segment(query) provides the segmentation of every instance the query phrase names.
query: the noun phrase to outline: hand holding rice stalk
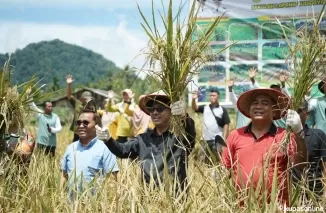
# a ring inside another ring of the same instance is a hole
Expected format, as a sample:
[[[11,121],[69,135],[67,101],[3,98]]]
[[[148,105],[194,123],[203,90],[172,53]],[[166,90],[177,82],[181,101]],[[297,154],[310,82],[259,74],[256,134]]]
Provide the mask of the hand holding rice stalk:
[[[162,85],[162,89],[171,99],[172,104],[182,99],[182,95],[187,87],[188,83],[192,81],[193,75],[198,74],[197,70],[212,57],[207,54],[210,41],[221,17],[214,19],[204,31],[200,33],[196,40],[191,39],[197,31],[196,21],[199,8],[195,9],[196,1],[194,1],[189,12],[187,20],[181,23],[181,12],[184,7],[181,2],[175,18],[173,17],[172,10],[172,0],[170,0],[168,11],[166,18],[162,17],[166,15],[163,3],[163,16],[160,10],[158,11],[164,26],[165,32],[162,36],[157,27],[155,17],[153,1],[152,2],[152,20],[153,26],[150,26],[148,21],[144,16],[139,6],[137,6],[144,23],[140,24],[150,40],[145,53],[144,53],[147,57],[149,65],[149,70],[146,70],[147,74]],[[177,116],[172,116],[172,131],[178,135],[182,134],[182,129],[180,132],[180,127],[182,127],[181,118]],[[220,51],[223,52],[226,48]]]
[[[326,43],[325,38],[321,35],[320,30],[320,24],[324,15],[324,11],[325,5],[324,5],[319,15],[318,19],[313,18],[307,21],[305,25],[298,29],[289,29],[295,32],[295,44],[291,46],[290,39],[286,33],[288,27],[284,26],[278,21],[283,31],[284,36],[286,41],[288,45],[289,53],[287,60],[289,65],[289,68],[292,74],[292,86],[293,90],[291,100],[289,104],[289,108],[296,110],[300,107],[307,91],[309,91],[315,83],[321,79],[324,74],[325,70],[325,62],[326,58],[323,56],[326,52]],[[290,134],[291,130],[288,128],[288,133],[286,139],[284,140],[283,147],[288,147],[290,140]]]
[[[44,85],[41,87],[37,87],[37,78],[33,77],[28,81],[18,85],[11,86],[11,74],[10,57],[5,64],[0,74],[0,140],[6,135],[4,134],[16,133],[20,134],[23,128],[24,124],[24,120],[27,112],[31,110],[29,108],[29,104],[33,101],[37,101],[45,97],[41,93],[41,89]]]

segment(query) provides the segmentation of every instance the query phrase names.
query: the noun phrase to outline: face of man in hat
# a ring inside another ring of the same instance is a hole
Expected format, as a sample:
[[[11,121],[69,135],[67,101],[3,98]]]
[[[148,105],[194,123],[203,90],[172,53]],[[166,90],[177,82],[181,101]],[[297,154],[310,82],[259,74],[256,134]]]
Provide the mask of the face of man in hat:
[[[123,99],[125,102],[129,101],[129,96],[127,92],[123,92]]]
[[[169,125],[171,116],[171,112],[169,108],[165,105],[161,103],[157,102],[153,102],[155,103],[149,105],[147,108],[149,110],[150,114],[150,116],[155,126],[158,127]]]
[[[275,105],[276,104],[274,100],[268,95],[264,94],[256,94],[251,100],[250,106],[249,108],[250,118],[253,120],[272,121],[274,116],[275,112],[273,112],[273,105]]]

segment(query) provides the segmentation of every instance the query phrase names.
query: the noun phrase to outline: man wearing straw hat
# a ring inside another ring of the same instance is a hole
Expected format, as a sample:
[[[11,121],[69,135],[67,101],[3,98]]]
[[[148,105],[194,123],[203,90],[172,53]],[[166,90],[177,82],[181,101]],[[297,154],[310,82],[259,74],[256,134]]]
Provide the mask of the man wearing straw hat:
[[[144,133],[125,143],[117,143],[110,137],[110,133],[106,130],[98,128],[97,136],[104,141],[112,153],[121,158],[134,158],[138,157],[142,173],[143,180],[147,183],[154,182],[155,186],[160,186],[160,183],[166,182],[168,180],[164,173],[168,171],[169,176],[173,178],[176,177],[171,181],[177,181],[181,188],[177,187],[177,188],[182,190],[186,188],[186,170],[188,157],[194,146],[196,134],[195,129],[194,122],[185,112],[185,105],[180,101],[171,104],[170,98],[164,92],[160,91],[158,92],[147,95],[140,99],[139,106],[144,112],[150,116],[155,126],[153,130],[149,129]],[[184,124],[185,132],[185,136],[177,137],[171,130],[171,115],[180,116]]]
[[[315,128],[319,129],[326,133],[326,90],[325,81],[326,83],[326,78],[324,78],[320,83],[319,81],[318,87],[319,91],[324,94],[324,96],[316,98],[317,99],[311,99],[309,102],[309,111],[312,112],[313,112],[313,119],[315,123]]]
[[[238,108],[245,116],[250,117],[252,121],[249,125],[231,132],[227,140],[227,146],[222,155],[223,163],[227,169],[231,169],[236,184],[239,189],[248,189],[252,187],[257,190],[262,190],[260,183],[261,176],[263,176],[264,186],[268,193],[268,201],[270,201],[270,196],[272,189],[274,173],[274,169],[277,169],[277,187],[279,190],[278,200],[284,203],[288,204],[288,186],[286,176],[286,172],[288,168],[288,160],[290,160],[296,168],[304,168],[304,163],[307,159],[307,149],[305,144],[303,127],[298,113],[292,110],[287,110],[286,123],[292,130],[291,136],[286,147],[282,146],[286,134],[286,130],[275,126],[272,120],[280,119],[287,108],[289,100],[288,96],[281,92],[273,89],[254,89],[242,94],[239,98],[237,104]]]

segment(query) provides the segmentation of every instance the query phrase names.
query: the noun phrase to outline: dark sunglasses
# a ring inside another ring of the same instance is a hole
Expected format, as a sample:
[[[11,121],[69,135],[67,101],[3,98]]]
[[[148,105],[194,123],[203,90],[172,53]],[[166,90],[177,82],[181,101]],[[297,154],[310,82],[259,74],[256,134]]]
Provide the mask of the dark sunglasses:
[[[158,106],[156,107],[147,107],[147,109],[149,112],[150,113],[154,113],[155,109],[158,113],[162,113],[167,107],[163,106]]]
[[[85,120],[77,120],[76,122],[75,120],[75,125],[77,126],[81,126],[79,125],[83,124],[83,126],[88,126],[90,122]]]

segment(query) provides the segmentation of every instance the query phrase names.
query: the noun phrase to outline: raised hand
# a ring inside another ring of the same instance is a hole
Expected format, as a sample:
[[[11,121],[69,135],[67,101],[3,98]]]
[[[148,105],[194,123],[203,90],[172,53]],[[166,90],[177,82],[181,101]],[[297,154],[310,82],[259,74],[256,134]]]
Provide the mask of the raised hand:
[[[231,88],[234,86],[234,79],[230,79],[228,82],[228,87]]]
[[[183,101],[178,101],[170,105],[171,113],[173,115],[184,116],[186,115],[185,110],[185,106]]]
[[[194,91],[192,94],[192,99],[197,99],[198,95],[198,91]]]
[[[281,83],[285,83],[288,79],[289,77],[287,73],[285,72],[280,72],[279,76],[279,80]]]
[[[251,79],[255,78],[257,70],[255,67],[253,67],[249,69],[249,78]]]
[[[101,140],[105,141],[109,140],[111,136],[107,128],[105,127],[106,128],[102,128],[97,125],[95,126],[97,138]]]
[[[288,109],[287,114],[286,121],[286,125],[291,127],[292,131],[296,133],[299,133],[303,128],[303,126],[301,121],[300,116],[296,111]]]
[[[109,91],[108,92],[108,99],[112,99],[114,96],[114,94],[112,90],[111,90]]]
[[[67,75],[66,78],[66,82],[67,84],[71,84],[74,80],[72,77],[72,75]]]

